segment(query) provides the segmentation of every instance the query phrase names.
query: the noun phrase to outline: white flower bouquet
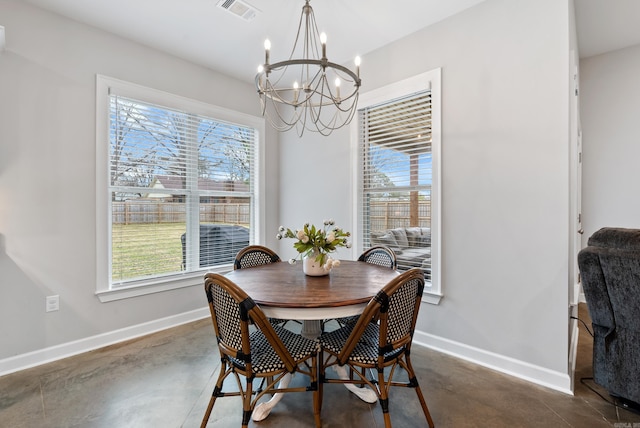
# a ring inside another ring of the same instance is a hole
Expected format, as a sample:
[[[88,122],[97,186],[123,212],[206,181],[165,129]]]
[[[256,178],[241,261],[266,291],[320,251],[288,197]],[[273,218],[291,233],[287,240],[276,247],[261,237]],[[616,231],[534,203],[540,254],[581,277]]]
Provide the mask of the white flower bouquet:
[[[301,257],[314,257],[315,261],[327,271],[331,270],[331,268],[339,266],[340,261],[336,259],[332,259],[329,255],[335,251],[340,247],[351,248],[351,243],[348,239],[351,234],[334,225],[334,220],[325,220],[322,227],[317,227],[313,224],[307,223],[300,229],[294,231],[281,225],[276,236],[279,240],[283,238],[292,238],[297,240],[293,245],[295,249],[299,252]],[[296,259],[290,259],[289,264],[296,264]]]

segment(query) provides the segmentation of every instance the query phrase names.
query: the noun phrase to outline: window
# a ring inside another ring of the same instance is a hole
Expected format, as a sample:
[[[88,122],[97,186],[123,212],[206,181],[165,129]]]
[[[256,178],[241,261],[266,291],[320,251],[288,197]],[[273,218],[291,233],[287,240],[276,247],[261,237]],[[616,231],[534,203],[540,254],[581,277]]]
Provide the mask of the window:
[[[439,224],[440,190],[439,168],[440,160],[440,70],[438,69],[361,96],[358,111],[357,129],[358,165],[357,169],[358,197],[357,203],[358,223],[356,227],[358,244],[361,250],[377,245],[384,245],[395,251],[400,271],[416,267],[424,270],[426,283],[424,301],[439,303],[441,292],[439,276],[440,228]]]
[[[229,270],[238,250],[256,241],[258,148],[261,120],[158,91],[99,76],[98,81],[98,219],[98,295],[106,300],[201,283],[202,270]]]

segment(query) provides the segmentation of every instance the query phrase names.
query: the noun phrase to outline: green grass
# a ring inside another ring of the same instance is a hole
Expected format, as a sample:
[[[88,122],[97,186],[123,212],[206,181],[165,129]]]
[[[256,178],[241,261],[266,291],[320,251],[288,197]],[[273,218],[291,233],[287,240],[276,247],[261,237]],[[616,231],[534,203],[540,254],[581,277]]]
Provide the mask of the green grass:
[[[112,282],[119,282],[149,276],[177,272],[181,271],[182,257],[181,236],[185,231],[187,226],[183,223],[163,223],[159,224],[143,224],[113,225],[112,232]]]

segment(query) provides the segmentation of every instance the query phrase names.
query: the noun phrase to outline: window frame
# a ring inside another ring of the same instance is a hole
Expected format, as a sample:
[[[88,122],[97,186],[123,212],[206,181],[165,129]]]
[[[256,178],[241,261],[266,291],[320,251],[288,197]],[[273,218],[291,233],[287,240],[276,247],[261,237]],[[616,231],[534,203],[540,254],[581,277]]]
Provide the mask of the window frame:
[[[413,93],[430,89],[431,93],[432,113],[432,147],[431,151],[432,161],[431,217],[431,282],[426,283],[422,298],[425,303],[439,304],[443,296],[441,271],[441,199],[442,195],[441,162],[441,67],[364,93],[360,94],[357,110],[372,106]],[[350,134],[353,165],[352,181],[355,195],[352,208],[354,213],[352,229],[354,233],[354,252],[358,254],[365,250],[361,241],[362,231],[360,201],[363,196],[363,173],[359,149],[359,121],[353,120],[350,127]]]
[[[256,143],[254,150],[255,161],[254,168],[254,201],[251,216],[250,243],[265,241],[264,197],[265,185],[263,178],[265,165],[264,147],[265,125],[264,119],[159,90],[97,74],[96,79],[96,294],[102,303],[202,284],[203,269],[164,277],[154,278],[114,288],[110,283],[110,279],[111,227],[111,204],[109,176],[110,139],[109,134],[110,110],[110,89],[119,95],[162,106],[178,109],[255,129]],[[231,266],[209,267],[207,271],[224,273],[230,270]]]

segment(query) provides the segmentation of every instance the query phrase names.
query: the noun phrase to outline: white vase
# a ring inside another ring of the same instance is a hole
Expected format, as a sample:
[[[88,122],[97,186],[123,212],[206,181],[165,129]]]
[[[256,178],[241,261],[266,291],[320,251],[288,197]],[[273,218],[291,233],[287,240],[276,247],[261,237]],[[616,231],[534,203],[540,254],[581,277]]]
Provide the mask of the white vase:
[[[329,274],[329,270],[325,270],[320,261],[316,261],[316,257],[319,255],[319,251],[315,251],[307,256],[303,256],[303,271],[306,275],[311,276],[323,276]]]

